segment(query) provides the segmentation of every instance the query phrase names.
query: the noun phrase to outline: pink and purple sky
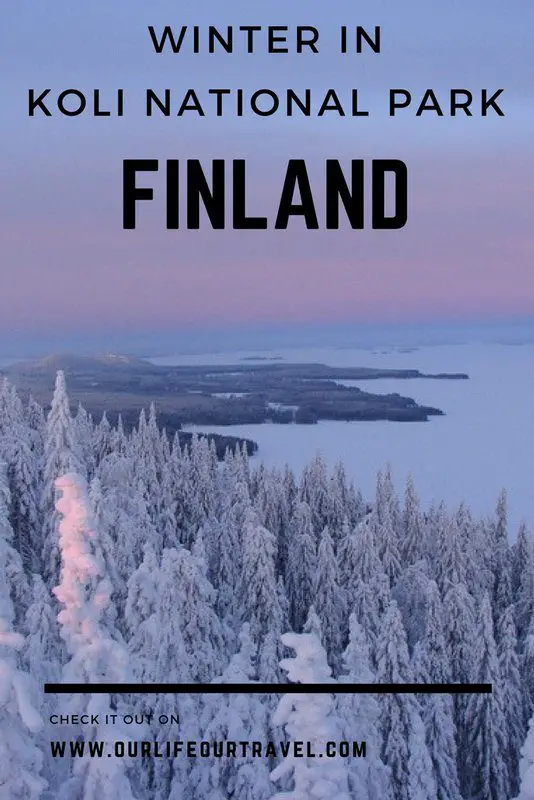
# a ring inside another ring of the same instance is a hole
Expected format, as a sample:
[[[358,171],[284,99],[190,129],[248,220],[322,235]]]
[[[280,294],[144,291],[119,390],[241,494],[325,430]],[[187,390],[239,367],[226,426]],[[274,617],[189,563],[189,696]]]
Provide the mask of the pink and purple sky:
[[[5,0],[0,31],[2,88],[0,236],[2,281],[0,332],[45,335],[51,332],[127,331],[258,325],[395,322],[527,316],[534,314],[533,137],[531,32],[534,28],[534,6],[528,2],[440,3],[369,0],[331,4],[274,2],[253,7],[243,1],[187,3],[95,0],[83,5],[57,0],[52,4],[23,4]],[[165,231],[162,200],[140,207],[137,231],[122,231],[122,159],[133,158],[246,158],[250,175],[249,212],[274,217],[288,158],[306,158],[319,194],[325,158],[402,158],[410,173],[410,218],[401,231],[308,231],[298,219],[285,231]],[[317,96],[332,86],[345,98],[351,88],[359,88],[363,105],[374,113],[367,119],[252,117],[146,119],[142,117],[144,90],[171,88],[178,96],[195,87],[201,96],[209,88],[311,89]],[[320,54],[154,55],[146,26],[179,25],[314,25],[320,29]],[[389,88],[408,88],[417,96],[432,87],[446,104],[450,88],[503,90],[504,118],[417,118],[411,109],[390,120],[386,115]],[[28,88],[102,90],[103,99],[122,86],[127,94],[125,118],[27,118]],[[335,35],[341,25],[382,26],[382,54],[344,55],[336,54]]]

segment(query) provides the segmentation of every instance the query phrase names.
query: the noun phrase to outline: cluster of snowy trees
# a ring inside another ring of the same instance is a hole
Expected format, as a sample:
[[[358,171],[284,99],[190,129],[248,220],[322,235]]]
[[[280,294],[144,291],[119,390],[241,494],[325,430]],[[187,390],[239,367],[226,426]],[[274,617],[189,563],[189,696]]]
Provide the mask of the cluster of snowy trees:
[[[466,505],[450,510],[441,505],[422,510],[413,483],[408,481],[403,498],[398,497],[388,468],[377,476],[376,496],[365,500],[339,465],[330,473],[319,455],[300,474],[253,465],[239,450],[218,461],[214,448],[200,438],[184,449],[159,429],[154,408],[128,433],[103,417],[97,424],[81,406],[71,414],[63,373],[58,373],[53,401],[47,415],[33,399],[23,402],[7,381],[0,391],[0,797],[8,799],[112,800],[266,800],[270,798],[342,800],[534,800],[534,548],[524,525],[510,544],[504,492],[491,518],[474,519]],[[317,751],[326,740],[367,741],[367,759],[216,758],[51,758],[50,739],[85,740],[312,741]],[[332,695],[284,694],[44,695],[43,682],[287,682],[332,683]],[[493,694],[406,694],[362,695],[336,691],[336,683],[371,682],[491,682]],[[116,725],[52,726],[48,721],[53,713],[104,714],[110,711],[154,716],[144,729]],[[179,729],[157,722],[160,714],[179,713]]]

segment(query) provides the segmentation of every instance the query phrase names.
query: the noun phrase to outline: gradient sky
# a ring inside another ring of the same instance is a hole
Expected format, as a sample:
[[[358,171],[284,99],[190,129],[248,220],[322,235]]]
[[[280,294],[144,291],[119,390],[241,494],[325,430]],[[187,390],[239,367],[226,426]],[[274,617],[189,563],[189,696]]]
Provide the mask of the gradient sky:
[[[0,224],[1,268],[0,332],[106,331],[249,324],[398,321],[525,315],[534,313],[533,244],[534,113],[532,97],[534,5],[526,0],[487,0],[474,3],[383,0],[257,4],[236,0],[225,3],[130,0],[36,3],[3,0],[0,23],[1,125]],[[247,158],[250,179],[249,212],[274,216],[288,157],[305,157],[320,195],[324,158],[402,158],[410,173],[410,220],[401,231],[307,231],[298,219],[285,231],[165,231],[162,204],[143,204],[136,231],[122,231],[122,159],[131,158]],[[148,87],[182,94],[189,88],[310,88],[314,91],[360,89],[363,104],[375,113],[368,119],[253,117],[143,119],[144,90]],[[147,32],[147,25],[305,24],[318,26],[321,34],[319,55],[154,55]],[[446,102],[449,88],[504,89],[505,118],[416,118],[411,110],[394,119],[387,118],[387,93],[392,87],[412,90],[415,96],[433,87]],[[113,91],[124,86],[128,111],[123,119],[27,118],[27,92],[30,87]],[[382,25],[382,54],[337,55],[334,39],[341,25]]]

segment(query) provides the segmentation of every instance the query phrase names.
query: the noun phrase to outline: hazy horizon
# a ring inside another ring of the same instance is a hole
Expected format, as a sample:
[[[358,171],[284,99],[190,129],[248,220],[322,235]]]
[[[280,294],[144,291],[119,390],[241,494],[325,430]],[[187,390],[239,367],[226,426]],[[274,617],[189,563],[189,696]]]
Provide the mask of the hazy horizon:
[[[263,352],[292,348],[310,348],[320,346],[339,348],[351,347],[412,347],[479,342],[522,344],[534,341],[534,316],[514,319],[482,319],[389,324],[385,323],[367,324],[347,323],[331,324],[268,326],[227,326],[223,328],[200,326],[171,330],[125,331],[96,331],[44,332],[39,335],[11,331],[0,338],[0,358],[4,360],[38,358],[53,354],[69,354],[90,355],[113,352],[143,357],[154,357],[174,354],[230,352],[239,350]]]

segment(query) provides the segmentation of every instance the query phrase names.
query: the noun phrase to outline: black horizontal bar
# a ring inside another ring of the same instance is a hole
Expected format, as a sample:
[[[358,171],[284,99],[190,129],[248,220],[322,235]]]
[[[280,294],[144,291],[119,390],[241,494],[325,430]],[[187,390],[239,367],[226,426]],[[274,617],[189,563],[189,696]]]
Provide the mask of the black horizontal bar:
[[[336,683],[328,684],[255,683],[245,684],[212,683],[206,684],[188,683],[44,683],[44,692],[48,694],[99,694],[103,693],[116,694],[210,694],[218,693],[231,694],[267,694],[271,693],[326,694],[342,693],[365,694],[435,694],[492,693],[492,684],[480,683]]]

